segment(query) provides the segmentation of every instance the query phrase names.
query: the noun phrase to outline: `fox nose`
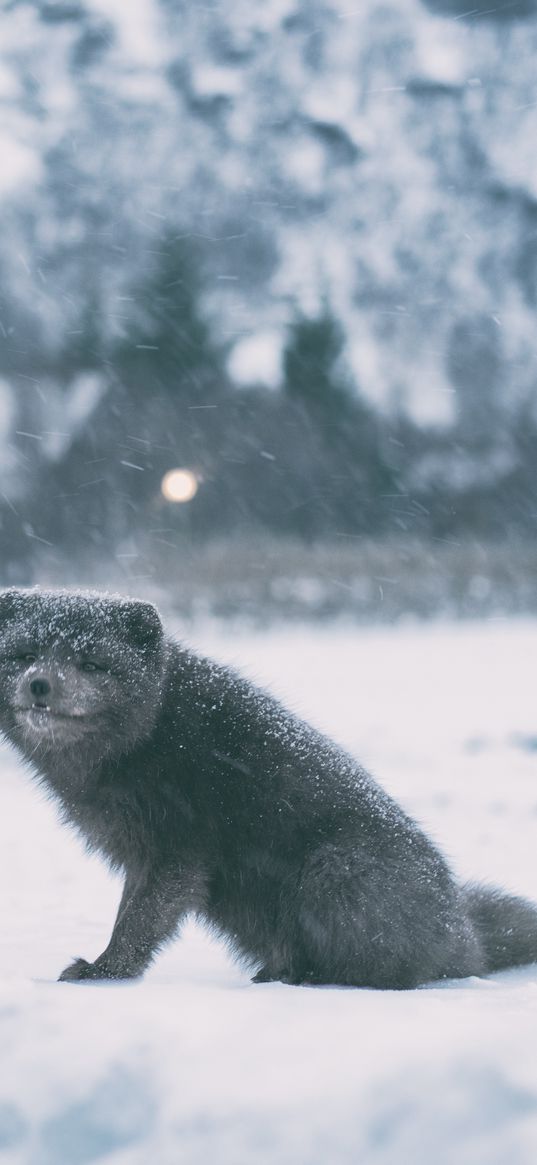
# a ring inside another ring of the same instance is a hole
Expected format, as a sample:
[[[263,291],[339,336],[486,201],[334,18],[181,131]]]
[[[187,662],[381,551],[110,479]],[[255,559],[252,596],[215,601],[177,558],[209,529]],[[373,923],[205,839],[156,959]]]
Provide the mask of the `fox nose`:
[[[32,694],[37,697],[43,697],[49,694],[51,690],[50,682],[43,678],[36,678],[30,682],[30,690]]]

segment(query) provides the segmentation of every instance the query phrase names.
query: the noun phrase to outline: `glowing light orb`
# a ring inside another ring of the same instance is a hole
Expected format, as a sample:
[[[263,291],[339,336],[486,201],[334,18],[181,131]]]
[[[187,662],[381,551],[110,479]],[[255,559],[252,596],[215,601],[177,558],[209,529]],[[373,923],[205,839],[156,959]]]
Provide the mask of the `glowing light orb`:
[[[167,472],[164,476],[161,483],[161,492],[166,500],[175,503],[184,503],[190,501],[196,495],[198,488],[198,481],[196,476],[191,470],[183,468],[176,468]]]

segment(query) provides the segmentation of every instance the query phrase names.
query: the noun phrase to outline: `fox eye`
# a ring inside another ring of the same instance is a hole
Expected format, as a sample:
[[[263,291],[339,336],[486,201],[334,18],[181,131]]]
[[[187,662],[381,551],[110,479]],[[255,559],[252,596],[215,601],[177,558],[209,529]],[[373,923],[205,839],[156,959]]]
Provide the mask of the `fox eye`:
[[[17,657],[19,661],[27,663],[31,663],[35,662],[37,658],[36,654],[31,652],[27,652],[29,653],[24,653]]]
[[[88,672],[105,671],[106,669],[102,666],[93,661],[89,660],[84,660],[81,665],[81,670]]]

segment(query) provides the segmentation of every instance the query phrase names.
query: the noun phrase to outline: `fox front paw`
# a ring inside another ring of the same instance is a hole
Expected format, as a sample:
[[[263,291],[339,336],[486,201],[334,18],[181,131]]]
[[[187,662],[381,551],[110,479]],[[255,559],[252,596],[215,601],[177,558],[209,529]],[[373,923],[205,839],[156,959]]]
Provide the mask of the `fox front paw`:
[[[279,979],[278,973],[274,973],[268,967],[263,967],[252,977],[251,982],[255,984],[274,982]]]
[[[58,981],[63,982],[78,982],[110,978],[106,971],[95,964],[89,962],[82,958],[77,958],[73,963],[66,967],[60,976]]]
[[[322,982],[312,971],[292,971],[286,968],[276,970],[272,970],[267,967],[262,967],[253,977],[251,982],[255,984],[275,982],[277,981],[289,985],[297,986],[302,985],[313,985]]]

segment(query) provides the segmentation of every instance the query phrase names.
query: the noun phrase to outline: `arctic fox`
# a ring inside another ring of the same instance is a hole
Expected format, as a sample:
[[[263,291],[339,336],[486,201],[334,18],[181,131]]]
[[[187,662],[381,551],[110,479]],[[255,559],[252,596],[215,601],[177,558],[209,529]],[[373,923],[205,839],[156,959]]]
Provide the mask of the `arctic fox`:
[[[400,989],[447,977],[468,976],[537,960],[537,908],[521,899],[482,887],[458,887],[442,855],[420,829],[353,758],[232,671],[200,657],[164,634],[159,614],[152,604],[103,595],[62,591],[14,590],[0,592],[0,727],[61,806],[62,814],[126,881],[109,945],[92,963],[80,958],[64,970],[61,980],[129,979],[141,975],[190,911],[207,920],[255,972],[254,983],[278,980],[292,984],[335,984]]]

